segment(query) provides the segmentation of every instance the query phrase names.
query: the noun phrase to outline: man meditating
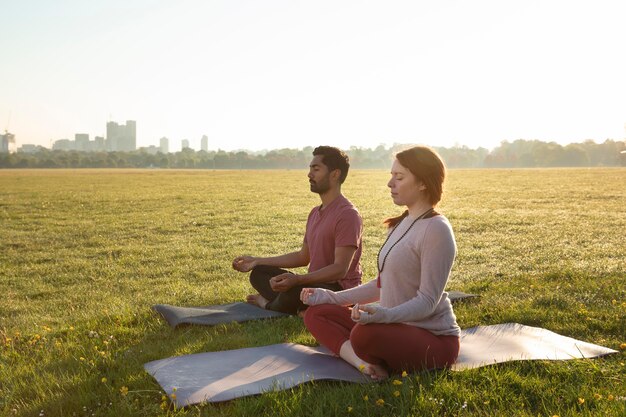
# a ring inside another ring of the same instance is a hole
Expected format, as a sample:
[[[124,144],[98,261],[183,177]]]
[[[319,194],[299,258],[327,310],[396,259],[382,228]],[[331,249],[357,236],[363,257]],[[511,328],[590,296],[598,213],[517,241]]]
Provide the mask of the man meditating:
[[[335,291],[351,288],[360,285],[362,273],[360,265],[362,233],[362,220],[359,213],[352,203],[341,194],[341,186],[347,176],[349,168],[349,157],[336,147],[320,146],[314,149],[308,175],[311,191],[320,195],[321,205],[313,208],[309,214],[302,246],[299,251],[271,257],[239,256],[233,260],[233,268],[241,272],[251,271],[250,282],[259,293],[247,296],[247,302],[271,310],[292,314],[296,314],[307,307],[300,299],[300,292],[305,287],[323,288]],[[282,268],[294,268],[308,265],[308,274],[296,274]]]

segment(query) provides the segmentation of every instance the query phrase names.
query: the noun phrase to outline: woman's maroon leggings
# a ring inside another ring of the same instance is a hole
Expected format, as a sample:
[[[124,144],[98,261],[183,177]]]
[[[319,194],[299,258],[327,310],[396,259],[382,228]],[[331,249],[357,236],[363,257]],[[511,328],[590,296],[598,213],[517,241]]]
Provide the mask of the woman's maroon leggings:
[[[329,304],[322,304],[307,308],[304,318],[305,325],[318,342],[338,355],[342,345],[349,339],[357,356],[368,363],[386,366],[392,373],[399,373],[403,371],[414,371],[450,367],[457,358],[460,346],[458,336],[437,336],[424,329],[401,323],[384,324],[372,323],[363,325],[354,323],[351,318],[351,310],[347,307]]]

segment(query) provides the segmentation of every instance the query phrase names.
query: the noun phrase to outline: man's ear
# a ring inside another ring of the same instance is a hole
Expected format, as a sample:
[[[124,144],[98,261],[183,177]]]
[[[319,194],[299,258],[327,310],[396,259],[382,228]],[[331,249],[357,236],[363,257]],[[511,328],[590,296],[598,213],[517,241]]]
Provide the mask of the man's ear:
[[[330,174],[331,178],[337,182],[338,183],[341,176],[341,170],[339,169],[334,169]]]

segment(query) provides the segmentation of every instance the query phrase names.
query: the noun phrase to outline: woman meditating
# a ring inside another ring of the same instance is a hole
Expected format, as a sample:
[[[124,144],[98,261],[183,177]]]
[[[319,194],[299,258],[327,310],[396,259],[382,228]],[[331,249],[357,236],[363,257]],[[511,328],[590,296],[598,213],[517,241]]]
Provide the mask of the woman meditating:
[[[434,210],[441,198],[445,173],[443,161],[432,149],[419,146],[396,154],[388,184],[394,204],[408,208],[402,215],[385,220],[388,230],[387,239],[378,253],[378,278],[355,288],[336,292],[319,288],[303,288],[300,299],[310,306],[306,311],[304,321],[307,328],[319,342],[349,363],[374,379],[384,379],[391,373],[448,367],[454,363],[458,355],[460,330],[445,288],[456,253],[456,244],[451,226],[446,218]],[[380,306],[366,304],[378,301]]]

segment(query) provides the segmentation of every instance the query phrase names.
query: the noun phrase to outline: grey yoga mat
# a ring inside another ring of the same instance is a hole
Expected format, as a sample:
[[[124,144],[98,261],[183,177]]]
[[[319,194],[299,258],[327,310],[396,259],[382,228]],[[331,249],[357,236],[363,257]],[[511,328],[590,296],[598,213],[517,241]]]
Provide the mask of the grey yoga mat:
[[[176,327],[182,324],[211,325],[233,322],[242,322],[250,320],[288,316],[288,314],[262,309],[256,306],[242,302],[236,302],[227,304],[206,306],[202,307],[183,307],[164,304],[159,304],[152,306],[153,310],[161,314],[171,327]],[[449,298],[453,301],[475,297],[478,296],[451,290],[448,294]]]
[[[296,344],[277,344],[268,346],[187,355],[149,362],[144,365],[145,370],[154,377],[168,395],[175,393],[177,407],[206,402],[218,402],[269,391],[286,389],[313,380],[337,380],[353,382],[371,382],[357,370],[321,347],[314,348]],[[460,356],[452,369],[458,371],[509,361],[528,360],[561,360],[579,358],[592,358],[617,352],[610,349],[557,334],[545,329],[526,326],[514,322],[489,326],[479,326],[462,331]]]

